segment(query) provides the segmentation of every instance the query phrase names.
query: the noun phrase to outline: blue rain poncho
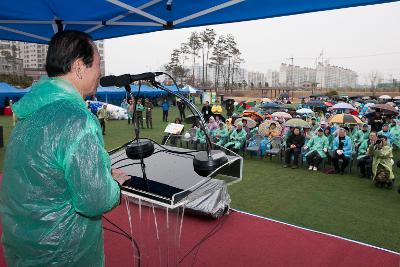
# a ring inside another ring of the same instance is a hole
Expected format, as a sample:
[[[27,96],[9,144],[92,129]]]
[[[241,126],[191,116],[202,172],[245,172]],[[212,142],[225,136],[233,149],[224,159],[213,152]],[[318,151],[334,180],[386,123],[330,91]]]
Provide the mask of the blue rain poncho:
[[[112,177],[109,157],[104,147],[100,126],[96,118],[87,108],[83,99],[71,84],[60,78],[42,78],[24,97],[13,106],[13,111],[20,120],[13,131],[6,149],[3,182],[0,194],[0,213],[2,221],[4,255],[9,266],[104,266],[102,219],[102,213],[110,210],[119,203],[120,191],[118,184]]]

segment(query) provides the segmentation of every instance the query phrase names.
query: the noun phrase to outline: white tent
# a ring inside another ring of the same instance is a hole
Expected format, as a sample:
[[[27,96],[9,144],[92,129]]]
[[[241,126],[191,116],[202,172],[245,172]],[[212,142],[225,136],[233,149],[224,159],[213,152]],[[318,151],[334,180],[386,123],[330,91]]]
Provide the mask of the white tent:
[[[181,91],[192,94],[195,94],[202,91],[200,90],[195,88],[189,85],[187,85],[181,89],[183,90]]]

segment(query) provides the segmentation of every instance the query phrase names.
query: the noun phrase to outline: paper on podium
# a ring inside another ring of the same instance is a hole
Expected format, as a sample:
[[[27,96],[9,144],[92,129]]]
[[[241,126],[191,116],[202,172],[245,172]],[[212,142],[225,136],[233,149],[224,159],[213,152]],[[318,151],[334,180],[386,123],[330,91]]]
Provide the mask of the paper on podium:
[[[164,132],[172,134],[180,134],[182,131],[184,127],[184,125],[183,124],[169,123],[165,129]]]

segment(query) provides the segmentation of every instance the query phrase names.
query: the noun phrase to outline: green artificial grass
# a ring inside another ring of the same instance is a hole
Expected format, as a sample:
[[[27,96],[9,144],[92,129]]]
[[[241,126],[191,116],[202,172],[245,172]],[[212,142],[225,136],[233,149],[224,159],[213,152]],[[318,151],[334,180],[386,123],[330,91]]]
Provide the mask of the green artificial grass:
[[[388,190],[375,188],[369,180],[358,178],[356,165],[354,163],[352,175],[329,175],[318,172],[309,171],[304,168],[295,170],[282,168],[279,159],[257,159],[246,156],[244,163],[243,181],[229,187],[233,208],[279,220],[296,225],[337,235],[400,252],[400,196],[395,189]],[[104,139],[108,150],[120,146],[133,138],[133,128],[125,121],[109,121]],[[153,129],[145,129],[141,131],[141,136],[151,138],[160,142],[162,138],[164,128],[168,124],[162,121],[161,109],[156,108],[153,113]],[[0,123],[4,128],[5,143],[6,144],[13,126],[11,117],[0,116]],[[169,121],[173,121],[178,114],[177,109],[173,107],[170,112]],[[3,166],[4,148],[0,149],[1,171]],[[400,178],[400,173],[397,167],[394,167],[396,176]],[[399,153],[395,153],[398,160]]]

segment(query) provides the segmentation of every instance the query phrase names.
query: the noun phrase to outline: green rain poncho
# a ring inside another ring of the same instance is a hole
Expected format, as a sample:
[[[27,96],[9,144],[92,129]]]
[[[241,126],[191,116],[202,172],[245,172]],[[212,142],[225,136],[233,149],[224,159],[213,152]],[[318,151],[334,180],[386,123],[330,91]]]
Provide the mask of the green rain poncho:
[[[224,128],[219,128],[214,132],[214,136],[219,136],[219,139],[218,139],[216,144],[220,146],[222,146],[226,143],[229,136],[229,133],[225,126],[222,127]]]
[[[392,124],[390,127],[390,133],[392,134],[393,140],[393,145],[394,145],[398,148],[400,148],[400,128],[397,124],[393,126]]]
[[[393,157],[392,148],[388,145],[384,146],[380,149],[375,149],[375,145],[370,145],[368,149],[368,154],[373,156],[373,160],[372,167],[373,177],[376,177],[378,166],[380,164],[389,171],[390,175],[389,178],[393,180],[394,178],[394,174],[392,169],[393,163]]]
[[[353,135],[352,137],[353,141],[356,145],[360,145],[361,144],[369,139],[369,134],[370,134],[369,130],[365,131],[365,133],[362,129],[358,129]]]
[[[329,147],[329,143],[328,138],[324,135],[320,136],[317,134],[316,136],[315,134],[307,144],[309,153],[308,151],[306,154],[306,156],[310,154],[311,152],[316,151],[318,152],[322,159],[326,157],[326,152],[325,154],[324,149],[328,149]]]
[[[60,78],[42,78],[20,101],[13,106],[13,110],[20,120],[12,132],[6,151],[3,180],[0,197],[0,211],[2,222],[4,255],[9,266],[104,266],[102,219],[101,215],[119,203],[120,191],[118,184],[111,176],[110,161],[104,146],[99,123],[95,117],[87,108],[82,98],[70,83]]]
[[[243,128],[239,133],[237,130],[235,130],[230,134],[230,138],[228,143],[224,145],[226,146],[224,147],[228,147],[232,145],[234,149],[240,149],[246,140],[247,133],[246,132]]]
[[[201,128],[197,128],[196,131],[196,137],[197,141],[201,144],[206,144],[206,136],[204,132]]]

